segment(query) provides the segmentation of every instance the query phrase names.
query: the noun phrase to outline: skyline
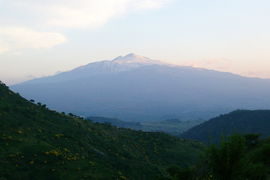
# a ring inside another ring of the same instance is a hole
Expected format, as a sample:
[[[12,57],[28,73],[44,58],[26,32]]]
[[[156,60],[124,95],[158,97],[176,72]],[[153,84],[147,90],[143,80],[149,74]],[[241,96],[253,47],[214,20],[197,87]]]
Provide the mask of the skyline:
[[[75,3],[70,0],[66,1],[58,0],[54,1],[28,0],[22,2],[18,0],[0,0],[0,74],[1,80],[8,84],[12,84],[36,77],[51,75],[59,71],[65,71],[96,61],[109,60],[121,55],[125,55],[132,52],[140,55],[174,64],[199,67],[254,77],[270,78],[270,54],[268,49],[270,45],[270,24],[268,20],[270,13],[268,9],[270,2],[265,0],[253,1],[249,0],[245,1],[241,0],[216,1],[208,0],[203,2],[196,0],[183,1],[171,0],[115,0],[111,1],[101,0],[86,1],[80,0]]]

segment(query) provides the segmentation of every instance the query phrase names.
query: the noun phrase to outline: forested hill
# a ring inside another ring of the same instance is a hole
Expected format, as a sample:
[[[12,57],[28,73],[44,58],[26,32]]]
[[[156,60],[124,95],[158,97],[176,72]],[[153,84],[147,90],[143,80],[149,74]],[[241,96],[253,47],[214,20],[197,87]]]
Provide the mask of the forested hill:
[[[108,125],[91,123],[91,122],[72,116],[58,113],[50,110],[40,103],[29,102],[11,91],[5,85],[1,83],[0,88],[0,179],[48,179],[52,180],[57,179],[153,179],[165,173],[165,169],[172,164],[177,164],[183,166],[193,163],[198,157],[202,148],[200,144],[184,140],[161,133],[147,133],[117,128]]]
[[[182,134],[182,138],[183,137],[190,139],[194,139],[206,142],[217,142],[221,136],[226,136],[237,133],[240,134],[249,134],[253,133],[262,135],[260,137],[265,137],[270,136],[270,110],[238,110],[228,114],[222,115],[205,122],[193,128]]]

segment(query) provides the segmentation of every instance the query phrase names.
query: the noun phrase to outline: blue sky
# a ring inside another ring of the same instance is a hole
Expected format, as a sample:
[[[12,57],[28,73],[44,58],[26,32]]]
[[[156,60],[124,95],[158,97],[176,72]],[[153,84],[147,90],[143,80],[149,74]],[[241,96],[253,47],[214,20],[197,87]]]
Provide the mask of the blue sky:
[[[112,59],[117,56],[127,54],[131,52],[152,58],[175,64],[213,69],[231,72],[247,76],[270,78],[270,50],[270,2],[266,0],[154,0],[79,0],[75,1],[69,0],[0,0],[0,79],[8,84],[16,83],[28,79],[52,74],[59,71],[63,71],[98,60]]]

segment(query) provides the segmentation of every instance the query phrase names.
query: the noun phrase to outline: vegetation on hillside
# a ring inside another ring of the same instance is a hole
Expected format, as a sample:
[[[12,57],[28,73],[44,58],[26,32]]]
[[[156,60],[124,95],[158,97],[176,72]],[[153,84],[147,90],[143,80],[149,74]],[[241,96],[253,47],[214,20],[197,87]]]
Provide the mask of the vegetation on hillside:
[[[170,177],[164,178],[166,180],[266,180],[270,179],[270,139],[262,140],[261,141],[257,138],[260,136],[253,134],[244,136],[238,135],[233,135],[227,138],[228,139],[223,139],[219,145],[213,145],[209,146],[206,152],[201,161],[197,164],[191,167],[185,168],[180,168],[176,166],[170,167],[168,170]]]
[[[203,148],[201,144],[191,141],[184,140],[161,133],[148,133],[119,128],[104,124],[96,124],[74,116],[62,114],[50,110],[44,105],[40,103],[35,104],[34,101],[29,102],[10,90],[2,83],[0,85],[0,180],[19,179],[82,179],[155,179],[157,177],[166,176],[166,169],[169,165],[173,164],[184,167],[194,163],[198,158]]]
[[[222,136],[228,136],[236,133],[239,134],[260,134],[262,138],[270,136],[270,110],[238,110],[228,114],[222,115],[205,122],[189,130],[180,136],[189,139],[193,139],[209,143],[217,143]]]

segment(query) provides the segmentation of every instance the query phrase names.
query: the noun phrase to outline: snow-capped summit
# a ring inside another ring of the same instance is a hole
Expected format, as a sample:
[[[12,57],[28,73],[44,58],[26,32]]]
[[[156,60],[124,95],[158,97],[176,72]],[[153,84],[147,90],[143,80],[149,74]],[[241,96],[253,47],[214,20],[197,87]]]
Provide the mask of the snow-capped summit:
[[[151,62],[151,59],[143,56],[137,55],[133,53],[129,53],[131,54],[127,54],[126,56],[120,56],[112,60],[112,61],[117,62],[122,62],[126,61],[124,62],[129,62],[134,61],[132,62],[136,61],[140,61],[145,62],[143,61],[148,61],[150,60]]]
[[[151,59],[143,56],[137,55],[133,53],[131,53],[125,56],[120,56],[112,60],[113,63],[124,64],[142,64],[140,65],[146,64],[144,65],[151,64],[166,64],[156,60],[153,60]]]
[[[125,56],[120,56],[111,60],[100,61],[91,63],[88,64],[75,69],[70,72],[75,72],[81,76],[86,76],[107,73],[109,73],[116,72],[114,73],[126,71],[145,66],[158,65],[170,65],[157,60],[153,60],[149,58],[131,53],[129,54]],[[72,76],[74,77],[74,73]]]

